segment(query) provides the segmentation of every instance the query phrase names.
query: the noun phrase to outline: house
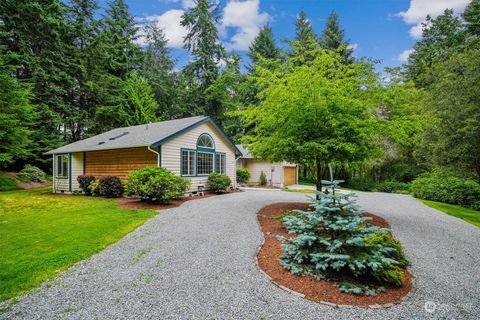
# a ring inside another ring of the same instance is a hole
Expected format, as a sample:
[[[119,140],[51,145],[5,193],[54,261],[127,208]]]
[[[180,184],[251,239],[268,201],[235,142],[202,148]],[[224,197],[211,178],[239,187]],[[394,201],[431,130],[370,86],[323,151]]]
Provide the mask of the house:
[[[78,176],[83,174],[92,175],[98,178],[104,176],[117,176],[124,180],[130,171],[149,166],[163,167],[176,174],[191,180],[191,193],[206,185],[208,173],[217,172],[229,176],[232,182],[232,186],[236,187],[236,160],[240,152],[233,143],[210,117],[201,116],[186,118],[114,129],[104,133],[54,149],[46,153],[53,156],[53,192],[73,192],[80,191],[77,180]]]
[[[237,149],[241,151],[241,156],[237,161],[237,167],[243,167],[248,169],[250,173],[250,178],[248,182],[249,185],[260,185],[260,176],[262,171],[265,173],[268,185],[282,188],[286,186],[298,183],[298,165],[286,162],[272,162],[265,160],[255,158],[249,153],[247,148],[241,145],[236,145]]]

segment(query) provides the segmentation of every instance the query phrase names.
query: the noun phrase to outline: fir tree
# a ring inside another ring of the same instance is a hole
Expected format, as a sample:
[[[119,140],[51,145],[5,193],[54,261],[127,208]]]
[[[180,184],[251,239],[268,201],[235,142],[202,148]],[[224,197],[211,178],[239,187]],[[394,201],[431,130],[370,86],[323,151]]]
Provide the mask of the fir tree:
[[[108,8],[101,22],[102,26],[102,41],[105,47],[105,53],[108,58],[108,69],[109,73],[122,79],[125,79],[128,73],[136,68],[141,58],[141,49],[134,43],[138,36],[138,29],[133,17],[129,14],[127,5],[124,0],[114,0],[108,3]]]
[[[464,19],[467,25],[467,29],[468,31],[471,35],[475,35],[480,38],[480,0],[472,0],[468,6],[466,8],[463,15],[463,19]]]
[[[204,89],[208,87],[215,80],[218,75],[218,63],[225,58],[225,53],[224,49],[220,43],[218,36],[218,31],[215,24],[219,21],[218,10],[218,4],[213,4],[208,0],[198,0],[195,7],[192,8],[182,16],[181,25],[187,28],[188,32],[184,40],[184,48],[188,50],[193,56],[193,61],[186,67],[186,71],[189,72],[198,79],[200,86]]]
[[[251,64],[254,65],[257,61],[259,56],[268,59],[277,59],[281,58],[281,51],[276,45],[271,27],[269,25],[265,25],[260,31],[253,41],[249,48],[248,55],[251,61]]]
[[[143,61],[139,71],[139,73],[151,86],[158,104],[157,115],[160,119],[168,119],[175,118],[181,111],[174,107],[176,96],[175,76],[173,69],[175,62],[170,55],[170,50],[163,31],[154,25],[147,25],[145,29],[146,48]]]
[[[71,4],[69,8],[69,22],[72,27],[72,37],[74,49],[74,60],[71,71],[76,80],[76,85],[70,89],[70,106],[71,110],[67,119],[70,135],[67,140],[74,141],[82,139],[85,131],[92,123],[94,116],[96,107],[99,101],[94,98],[94,93],[91,86],[92,74],[96,69],[95,65],[99,62],[95,59],[92,48],[93,44],[96,40],[97,32],[96,22],[94,18],[95,12],[98,8],[96,1],[92,0],[71,0]]]
[[[296,36],[294,41],[289,43],[292,47],[292,51],[289,56],[297,60],[297,65],[302,64],[308,61],[315,59],[314,53],[318,44],[316,40],[317,36],[314,32],[310,22],[303,11],[301,11],[298,16],[295,24],[296,28]]]
[[[118,127],[123,126],[130,126],[149,123],[157,120],[156,114],[158,106],[151,88],[147,82],[141,77],[132,72],[128,74],[123,90],[123,102],[120,107],[118,115],[116,119],[118,122]]]
[[[32,142],[30,138],[31,132],[29,129],[33,120],[32,113],[33,108],[30,103],[31,93],[28,87],[10,76],[13,70],[11,66],[6,65],[3,60],[2,55],[0,55],[0,168],[3,168],[17,160],[22,159],[29,155],[30,149]]]
[[[306,47],[310,44],[311,39],[316,39],[317,37],[313,30],[311,23],[307,18],[305,13],[302,9],[298,15],[295,25],[296,27],[296,34],[295,41],[299,42],[301,46]]]
[[[287,232],[294,236],[288,238],[280,237],[284,252],[280,263],[293,273],[300,275],[309,275],[319,279],[332,279],[340,282],[339,286],[341,291],[359,294],[364,293],[374,295],[378,286],[384,285],[399,286],[403,285],[403,268],[408,263],[400,250],[396,247],[389,246],[384,242],[378,241],[389,230],[366,224],[368,218],[362,216],[363,210],[355,201],[355,193],[341,194],[335,193],[341,181],[332,179],[321,181],[329,193],[318,192],[319,200],[311,199],[313,210],[301,211],[285,216],[283,220],[287,227]]]
[[[319,43],[324,49],[328,50],[332,50],[337,52],[344,58],[345,62],[349,63],[353,62],[353,49],[349,47],[349,43],[344,38],[344,32],[341,28],[339,22],[339,18],[337,14],[333,11],[329,16],[321,36],[319,39]]]
[[[61,129],[63,133],[63,137],[67,136],[68,128],[65,120],[68,116],[70,111],[69,102],[69,90],[73,87],[74,79],[71,74],[72,60],[72,51],[70,27],[66,23],[66,6],[58,0],[40,1],[22,1],[4,0],[0,6],[0,18],[2,30],[0,42],[4,46],[3,51],[6,59],[5,63],[13,67],[13,74],[18,81],[31,84],[32,96],[32,101],[36,118],[33,123],[31,140],[35,142],[30,151],[32,157],[27,160],[45,168],[50,164],[51,158],[43,156],[43,153],[61,145]]]

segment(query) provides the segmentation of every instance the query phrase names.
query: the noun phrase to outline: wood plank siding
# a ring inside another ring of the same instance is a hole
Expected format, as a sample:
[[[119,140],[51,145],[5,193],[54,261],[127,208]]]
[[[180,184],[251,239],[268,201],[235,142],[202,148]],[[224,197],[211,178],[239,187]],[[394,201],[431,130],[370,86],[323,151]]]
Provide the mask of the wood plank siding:
[[[148,147],[142,147],[138,148],[132,148],[108,150],[85,152],[85,174],[92,175],[97,178],[103,176],[118,176],[123,180],[133,170],[150,166],[157,167],[157,155],[146,148]]]

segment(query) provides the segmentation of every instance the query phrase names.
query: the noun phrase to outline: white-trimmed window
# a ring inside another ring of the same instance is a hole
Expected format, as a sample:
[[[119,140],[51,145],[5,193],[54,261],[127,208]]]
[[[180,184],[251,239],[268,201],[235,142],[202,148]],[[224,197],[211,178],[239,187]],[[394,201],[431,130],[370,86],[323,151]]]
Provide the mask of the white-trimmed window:
[[[206,148],[213,149],[215,148],[213,140],[209,134],[205,133],[203,134],[201,134],[197,142],[197,147],[201,147]]]
[[[68,155],[59,155],[55,156],[55,176],[58,178],[67,178],[68,176],[68,168],[69,170],[68,161]]]
[[[207,175],[213,172],[214,165],[213,161],[214,155],[214,153],[206,152],[202,152],[198,151],[197,154],[197,175]]]
[[[181,175],[184,176],[194,176],[195,174],[195,151],[193,150],[182,150],[181,153]]]
[[[226,175],[226,155],[223,153],[216,153],[215,156],[215,172]]]

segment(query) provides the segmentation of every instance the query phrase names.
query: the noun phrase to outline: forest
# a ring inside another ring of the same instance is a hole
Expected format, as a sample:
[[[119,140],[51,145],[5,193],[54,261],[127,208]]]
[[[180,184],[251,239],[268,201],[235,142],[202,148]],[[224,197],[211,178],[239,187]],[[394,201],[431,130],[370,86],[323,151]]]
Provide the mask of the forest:
[[[276,161],[284,160],[300,163],[302,180],[319,183],[330,163],[335,169],[335,176],[346,180],[349,185],[365,189],[384,183],[395,184],[393,188],[403,189],[402,184],[434,177],[448,177],[479,186],[480,172],[480,0],[472,0],[463,13],[447,10],[436,18],[426,17],[422,38],[417,41],[407,63],[400,67],[378,72],[374,58],[355,56],[336,13],[332,12],[322,30],[314,30],[305,12],[298,12],[294,38],[276,41],[269,25],[264,26],[249,47],[248,61],[243,61],[236,52],[226,52],[219,39],[217,3],[206,0],[200,0],[183,15],[181,23],[188,31],[183,46],[190,54],[190,61],[178,71],[163,30],[154,25],[139,25],[123,0],[113,0],[102,9],[95,0],[69,0],[21,1],[3,0],[0,5],[0,169],[16,171],[29,163],[49,171],[51,159],[43,153],[56,147],[115,128],[202,114],[211,116],[235,142],[249,145],[254,155]],[[146,44],[139,45],[138,37],[144,37]]]

